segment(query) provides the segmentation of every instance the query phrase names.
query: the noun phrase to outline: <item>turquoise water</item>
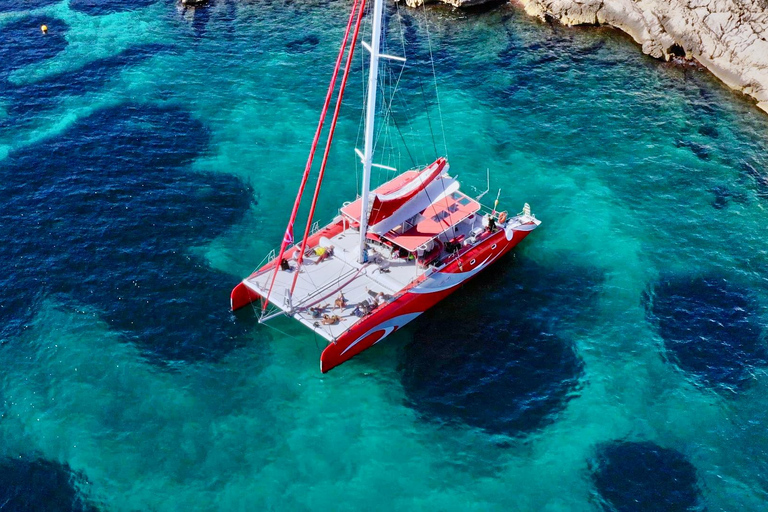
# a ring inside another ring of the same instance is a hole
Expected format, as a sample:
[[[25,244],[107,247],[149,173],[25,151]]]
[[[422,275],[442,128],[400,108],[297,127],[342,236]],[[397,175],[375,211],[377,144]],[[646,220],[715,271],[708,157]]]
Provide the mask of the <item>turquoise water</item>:
[[[228,292],[281,239],[347,14],[347,2],[215,2],[203,12],[182,12],[169,2],[70,2],[0,2],[0,260],[5,268],[0,295],[0,497],[15,508],[133,510],[358,510],[763,510],[768,496],[766,334],[766,254],[768,118],[702,70],[649,60],[625,36],[603,29],[569,29],[535,22],[511,6],[478,13],[389,9],[388,51],[410,57],[391,111],[404,138],[392,127],[380,137],[381,162],[403,169],[430,161],[446,147],[452,168],[469,191],[501,187],[500,207],[515,212],[527,201],[544,224],[508,258],[403,331],[325,376],[317,368],[322,342],[287,320],[260,327],[252,316],[228,314]],[[361,64],[355,66],[318,210],[319,220],[331,218],[341,201],[354,197],[358,179],[352,147],[360,144]],[[438,110],[429,58],[431,45],[440,95]]]

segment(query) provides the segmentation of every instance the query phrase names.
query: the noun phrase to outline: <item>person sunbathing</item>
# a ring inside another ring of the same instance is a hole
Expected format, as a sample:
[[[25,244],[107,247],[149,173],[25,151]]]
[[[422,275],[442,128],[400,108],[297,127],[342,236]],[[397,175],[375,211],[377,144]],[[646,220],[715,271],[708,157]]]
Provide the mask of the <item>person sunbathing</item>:
[[[333,244],[327,248],[321,247],[317,247],[315,250],[315,254],[317,254],[318,258],[316,262],[318,264],[322,262],[326,259],[333,255],[334,248]]]
[[[309,309],[311,313],[313,318],[320,318],[320,316],[324,313],[328,306],[328,304],[323,305],[311,307]]]
[[[370,296],[369,301],[370,301],[372,297],[374,306],[377,306],[382,303],[387,302],[391,300],[392,296],[384,293],[383,291],[377,292],[371,290],[366,287],[365,289],[369,296]]]
[[[324,314],[323,317],[322,324],[325,325],[334,325],[338,323],[339,323],[340,319],[338,315],[332,315]]]
[[[353,312],[354,316],[363,317],[369,314],[372,310],[371,304],[367,300],[363,300],[363,301],[357,304]]]
[[[346,300],[342,292],[341,291],[335,300],[334,305],[334,310],[338,308],[339,309],[343,310],[346,306],[347,301]]]

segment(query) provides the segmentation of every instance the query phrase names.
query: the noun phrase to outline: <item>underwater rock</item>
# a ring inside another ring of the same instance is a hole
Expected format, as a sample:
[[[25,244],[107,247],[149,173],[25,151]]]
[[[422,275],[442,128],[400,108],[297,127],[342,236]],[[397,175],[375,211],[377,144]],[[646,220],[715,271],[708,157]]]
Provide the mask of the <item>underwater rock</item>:
[[[226,309],[232,277],[210,268],[202,258],[189,253],[189,248],[202,246],[240,220],[252,203],[250,188],[232,175],[192,172],[187,165],[207,147],[208,135],[203,125],[179,109],[146,105],[124,105],[99,111],[79,121],[60,135],[12,153],[0,165],[4,186],[0,191],[0,259],[16,266],[0,290],[0,317],[22,318],[15,327],[2,325],[0,329],[18,332],[28,320],[40,298],[55,294],[59,300],[92,306],[111,327],[139,346],[148,357],[160,361],[214,359],[245,343],[248,322],[236,320]]]
[[[291,41],[286,44],[286,48],[288,52],[295,53],[303,53],[308,52],[312,50],[319,44],[320,40],[318,36],[313,34],[308,34],[298,39]]]
[[[715,186],[712,190],[715,196],[712,206],[717,209],[722,209],[726,207],[731,194],[730,190],[726,187],[722,186]]]
[[[758,170],[759,165],[753,165],[749,162],[743,161],[741,164],[741,170],[754,184],[756,188],[756,195],[762,199],[768,199],[768,169],[763,168],[763,171]]]
[[[719,133],[715,126],[709,125],[704,125],[698,128],[699,134],[712,138],[719,138]]]
[[[642,48],[643,52],[653,57],[669,60],[682,54],[688,59],[695,59],[729,86],[754,98],[761,109],[768,111],[768,41],[764,35],[768,30],[768,10],[759,2],[740,2],[736,0],[716,0],[700,3],[676,0],[520,0],[527,13],[543,20],[555,19],[568,26],[579,25],[610,25],[629,34]]]
[[[722,209],[726,207],[731,200],[742,205],[747,202],[747,198],[745,194],[737,190],[736,191],[722,185],[713,187],[712,191],[716,198],[712,201],[712,206],[717,209]]]
[[[681,140],[677,140],[675,146],[678,148],[685,148],[689,149],[700,159],[706,161],[710,160],[710,155],[709,150],[706,146],[696,143],[692,141]]]
[[[69,466],[42,459],[6,458],[0,461],[0,509],[4,511],[34,511],[47,512],[62,511],[97,512],[96,508],[87,502],[81,494],[79,487],[87,485],[87,481],[82,474],[73,472]]]
[[[651,442],[634,442],[616,441],[598,447],[595,459],[591,461],[592,478],[596,489],[600,495],[602,508],[607,511],[689,512],[702,510],[695,467],[682,454],[675,450],[663,448]]]
[[[447,299],[416,322],[413,342],[405,347],[400,365],[401,377],[408,404],[428,419],[450,423],[463,423],[494,433],[521,436],[537,431],[554,421],[570,399],[577,395],[584,366],[572,343],[557,334],[566,324],[572,332],[578,329],[573,323],[596,304],[596,292],[602,282],[602,276],[591,270],[574,267],[565,262],[558,268],[543,267],[523,258],[518,258],[513,266],[508,259],[498,262],[492,269],[476,278],[455,295]]]
[[[669,360],[704,384],[717,389],[742,389],[754,381],[751,369],[768,364],[768,352],[756,314],[758,307],[749,291],[738,287],[721,278],[710,277],[667,276],[661,278],[645,296],[646,309],[650,319],[656,323]]]

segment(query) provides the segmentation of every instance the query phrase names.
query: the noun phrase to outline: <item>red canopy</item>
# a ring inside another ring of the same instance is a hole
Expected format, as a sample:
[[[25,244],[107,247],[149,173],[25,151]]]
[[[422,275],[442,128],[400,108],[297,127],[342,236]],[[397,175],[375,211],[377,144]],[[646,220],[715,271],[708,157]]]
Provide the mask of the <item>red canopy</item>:
[[[381,191],[377,191],[371,206],[370,214],[368,220],[368,225],[373,226],[390,217],[399,209],[423,190],[438,176],[440,175],[445,167],[447,162],[445,158],[441,157],[432,164],[419,173],[399,183],[397,188],[393,190]]]

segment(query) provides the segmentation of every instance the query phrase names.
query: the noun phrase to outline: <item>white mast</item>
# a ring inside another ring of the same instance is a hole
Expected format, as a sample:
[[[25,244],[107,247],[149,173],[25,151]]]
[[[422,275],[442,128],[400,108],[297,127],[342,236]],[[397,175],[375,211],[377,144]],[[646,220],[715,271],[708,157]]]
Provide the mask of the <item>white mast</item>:
[[[365,142],[363,160],[363,169],[361,199],[360,244],[360,251],[359,260],[361,264],[367,260],[366,245],[366,236],[368,224],[368,215],[373,145],[378,77],[383,4],[383,0],[374,0],[371,41],[369,50],[370,56],[365,128]]]

